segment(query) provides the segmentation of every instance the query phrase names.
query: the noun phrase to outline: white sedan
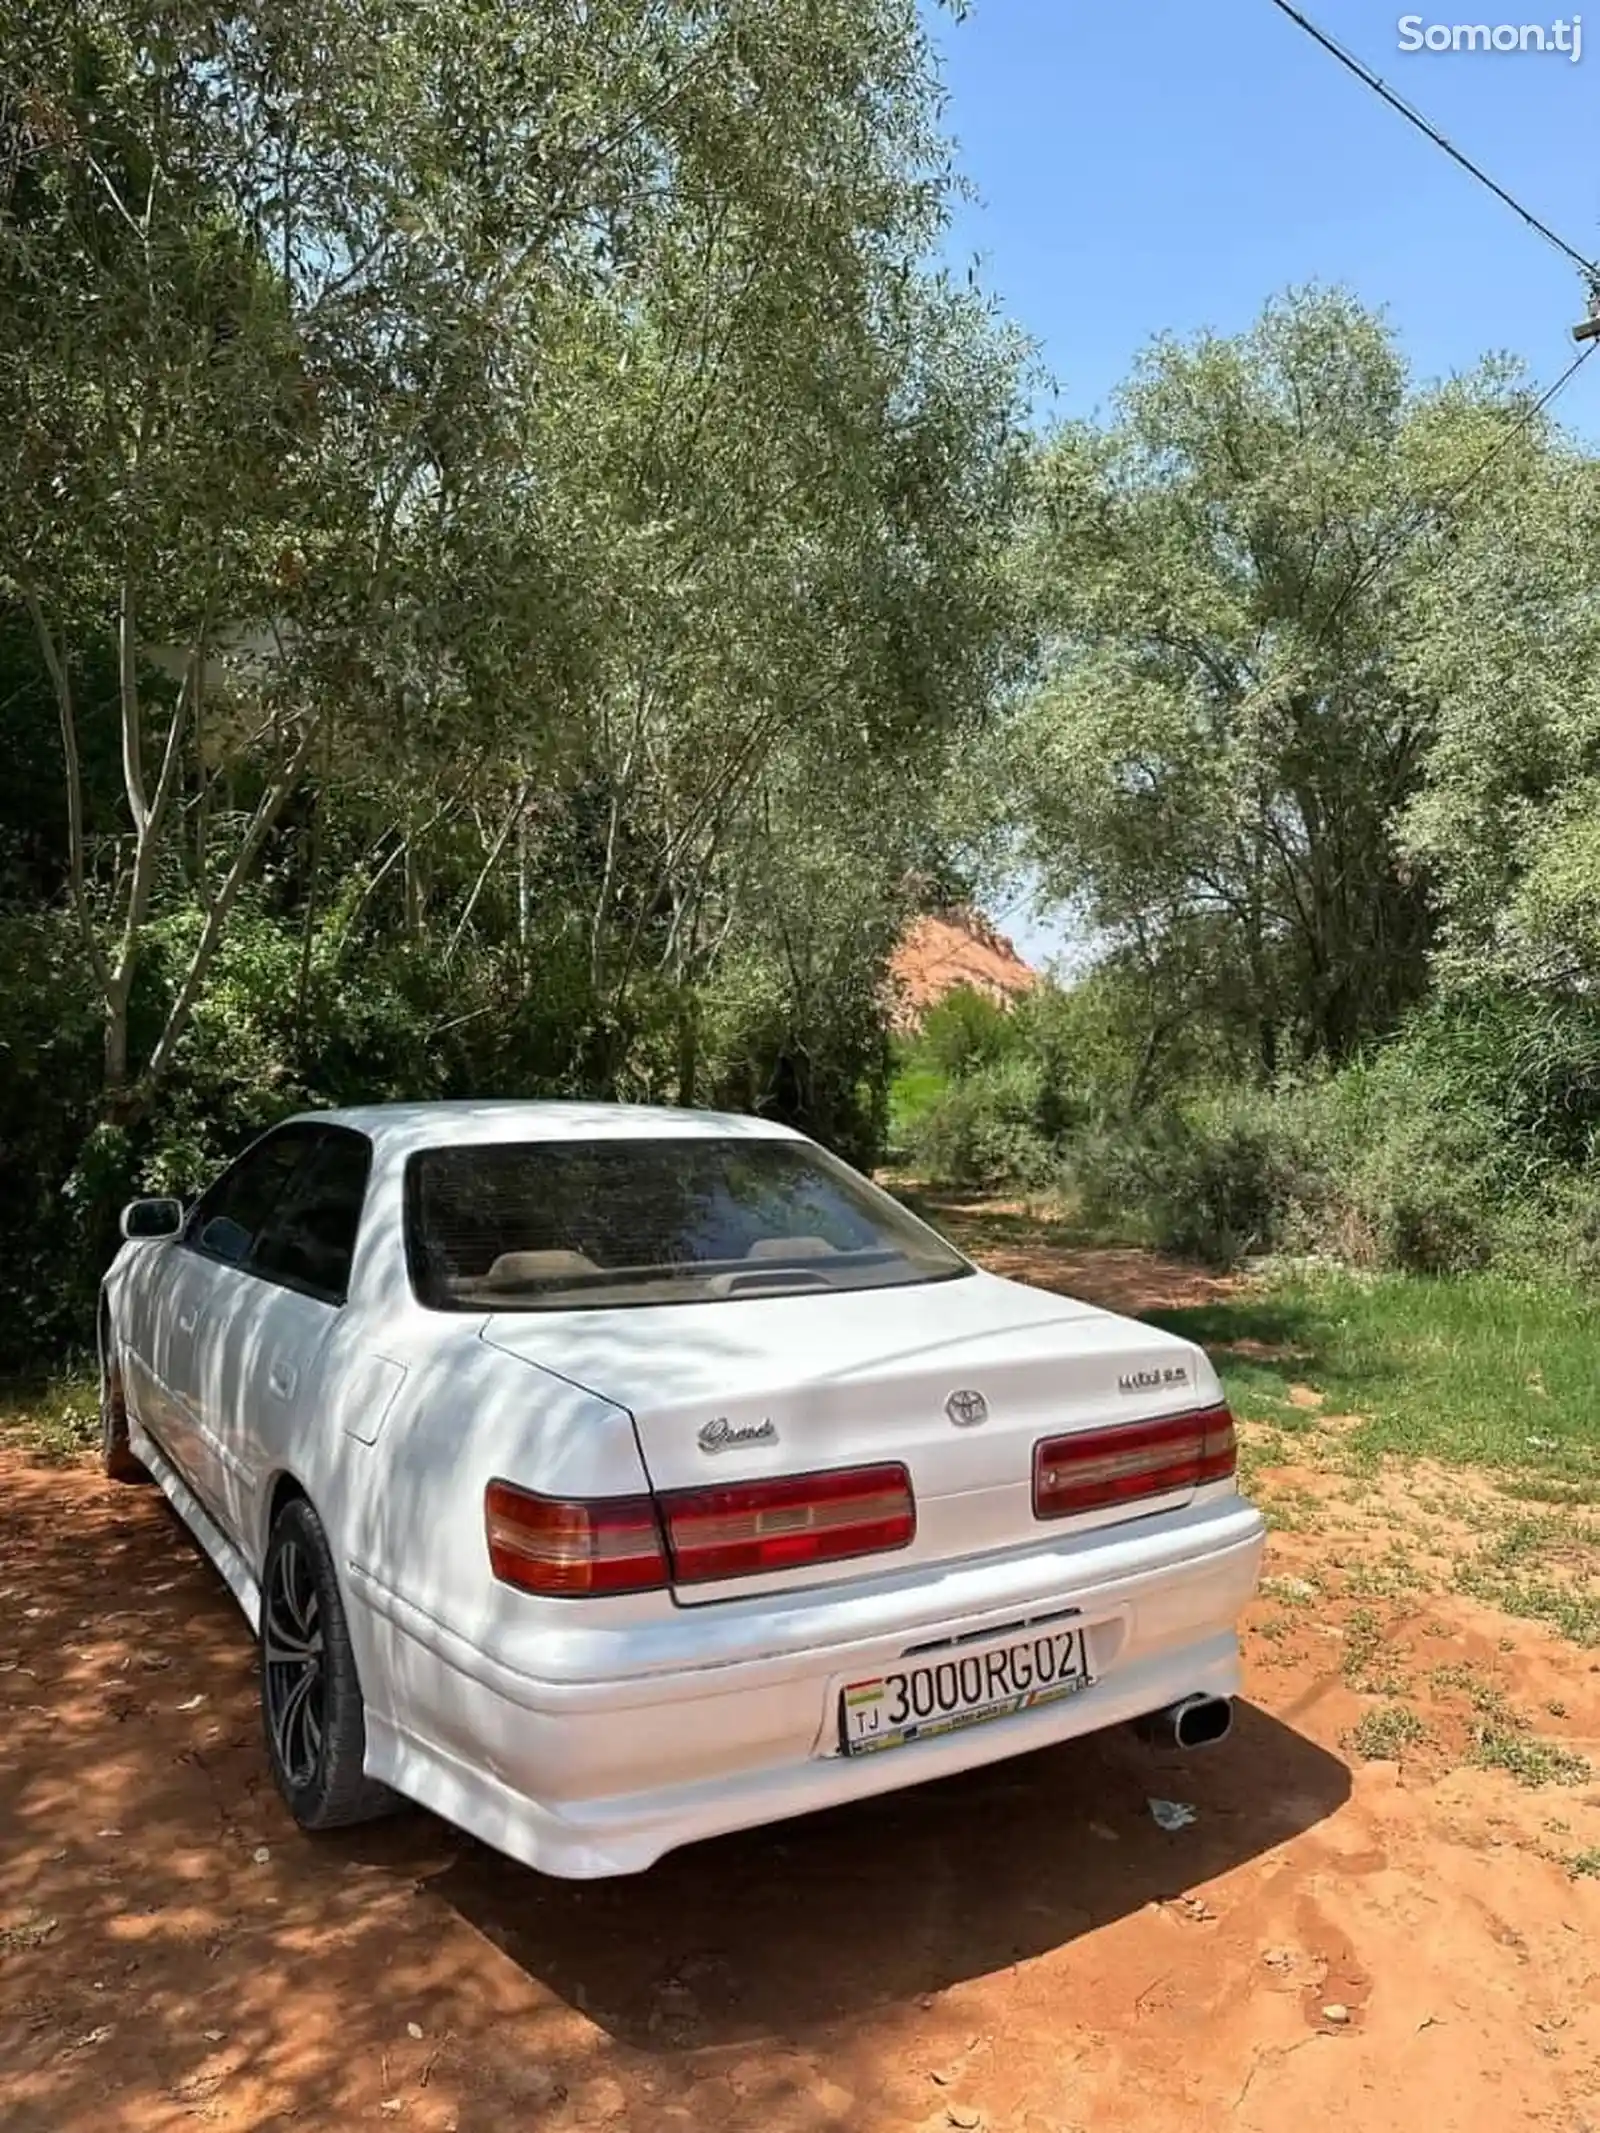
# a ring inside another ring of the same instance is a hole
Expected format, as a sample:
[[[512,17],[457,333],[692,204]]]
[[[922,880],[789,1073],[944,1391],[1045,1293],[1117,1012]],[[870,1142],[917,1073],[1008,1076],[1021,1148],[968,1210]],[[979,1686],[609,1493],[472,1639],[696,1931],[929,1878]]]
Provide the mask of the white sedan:
[[[617,1106],[472,1102],[367,1107],[298,1117],[261,1137],[187,1212],[174,1201],[135,1201],[103,1290],[100,1330],[105,1463],[117,1478],[153,1476],[226,1580],[259,1638],[266,1743],[276,1783],[302,1827],[328,1829],[413,1799],[531,1867],[570,1878],[632,1873],[684,1843],[911,1784],[1154,1713],[1169,1737],[1194,1746],[1225,1733],[1239,1673],[1236,1621],[1258,1578],[1264,1523],[1236,1490],[1234,1426],[1205,1355],[1176,1336],[980,1271],[894,1201],[799,1134],[759,1119]]]

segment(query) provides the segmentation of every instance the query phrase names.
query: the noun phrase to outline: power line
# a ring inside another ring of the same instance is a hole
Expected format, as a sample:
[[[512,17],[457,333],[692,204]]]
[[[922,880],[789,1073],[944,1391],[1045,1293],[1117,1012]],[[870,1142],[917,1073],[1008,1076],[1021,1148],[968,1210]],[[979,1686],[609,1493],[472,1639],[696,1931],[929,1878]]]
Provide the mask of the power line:
[[[1581,269],[1593,290],[1600,282],[1600,266],[1574,248],[1452,143],[1438,128],[1363,62],[1286,0],[1272,0],[1272,4],[1399,114],[1420,131],[1528,225]]]
[[[1317,632],[1313,649],[1323,644],[1339,616],[1350,600],[1377,576],[1430,520],[1448,511],[1481,477],[1518,436],[1525,432],[1554,401],[1600,345],[1592,340],[1535,402],[1530,403],[1458,483],[1443,496],[1423,506],[1399,532],[1398,536],[1353,574]]]

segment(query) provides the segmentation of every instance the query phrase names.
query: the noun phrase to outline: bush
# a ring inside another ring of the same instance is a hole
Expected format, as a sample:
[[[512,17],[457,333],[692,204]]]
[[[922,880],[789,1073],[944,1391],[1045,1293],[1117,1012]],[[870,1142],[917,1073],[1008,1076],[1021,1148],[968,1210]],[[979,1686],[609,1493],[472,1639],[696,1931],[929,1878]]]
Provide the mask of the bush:
[[[93,1197],[86,1189],[82,1152],[93,1122],[101,1072],[101,1033],[71,923],[55,913],[0,913],[0,996],[6,1003],[0,1031],[0,1177],[0,1291],[8,1305],[0,1317],[0,1366],[9,1369],[84,1343],[93,1327],[93,1301],[100,1257]]]
[[[1496,1257],[1507,1222],[1486,1154],[1486,1121],[1473,1111],[1444,1116],[1427,1107],[1396,1106],[1393,1094],[1356,1068],[1341,1076],[1277,1090],[1202,1097],[1099,1136],[1075,1152],[1068,1178],[1086,1215],[1101,1226],[1130,1228],[1156,1246],[1228,1267],[1251,1253],[1288,1252],[1429,1275],[1468,1271]]]
[[[1053,1174],[1059,1158],[1039,1119],[1045,1102],[1045,1081],[1037,1062],[1015,1057],[977,1068],[953,1083],[904,1124],[903,1158],[918,1175],[933,1183],[966,1186],[1043,1183]]]
[[[1099,972],[1069,991],[1043,986],[1008,1018],[975,996],[954,996],[926,1036],[905,1048],[896,1085],[896,1140],[901,1157],[933,1181],[965,1185],[1032,1184],[1057,1175],[1090,1227],[1225,1266],[1264,1251],[1312,1255],[1389,1270],[1444,1276],[1496,1264],[1514,1272],[1600,1278],[1600,1005],[1486,994],[1431,1003],[1385,1044],[1337,1071],[1318,1071],[1268,1090],[1199,1088],[1155,1080],[1160,1099],[1140,1107],[1150,1085],[1128,1027],[1134,998],[1116,973]]]
[[[1101,1131],[1074,1150],[1068,1176],[1086,1216],[1170,1249],[1226,1265],[1253,1251],[1309,1253],[1396,1271],[1448,1276],[1496,1263],[1525,1272],[1600,1273],[1600,1193],[1573,1159],[1595,1143],[1587,1117],[1595,1063],[1586,1052],[1588,1016],[1479,1001],[1470,1008],[1430,1009],[1386,1045],[1343,1069],[1264,1091],[1191,1096]]]
[[[1549,1174],[1550,1157],[1536,1148],[1524,1116],[1520,1130],[1510,1117],[1512,1078],[1499,1072],[1480,1045],[1448,1043],[1441,1016],[1431,1010],[1365,1062],[1355,1064],[1328,1084],[1324,1108],[1339,1160],[1332,1199],[1365,1234],[1372,1261],[1383,1268],[1429,1274],[1468,1272],[1500,1256],[1515,1225],[1515,1215]]]
[[[1224,1267],[1283,1242],[1286,1212],[1309,1195],[1302,1154],[1270,1097],[1246,1094],[1198,1100],[1189,1106],[1166,1108],[1086,1138],[1071,1155],[1066,1181],[1084,1217],[1095,1227],[1137,1235],[1151,1245]]]
[[[1451,1118],[1428,1112],[1408,1113],[1401,1109],[1390,1115],[1356,1164],[1347,1196],[1371,1239],[1372,1258],[1381,1268],[1425,1274],[1460,1273],[1484,1266],[1493,1257],[1499,1210],[1484,1143],[1484,1121],[1471,1113]]]
[[[1519,1203],[1505,1214],[1497,1253],[1515,1272],[1536,1276],[1555,1267],[1569,1277],[1588,1285],[1600,1285],[1600,1177],[1592,1173],[1560,1179],[1541,1199]]]
[[[919,1056],[948,1079],[958,1080],[1016,1055],[1022,1047],[1020,1027],[1012,1013],[973,988],[964,985],[954,988],[929,1010],[922,1023],[915,1048]]]

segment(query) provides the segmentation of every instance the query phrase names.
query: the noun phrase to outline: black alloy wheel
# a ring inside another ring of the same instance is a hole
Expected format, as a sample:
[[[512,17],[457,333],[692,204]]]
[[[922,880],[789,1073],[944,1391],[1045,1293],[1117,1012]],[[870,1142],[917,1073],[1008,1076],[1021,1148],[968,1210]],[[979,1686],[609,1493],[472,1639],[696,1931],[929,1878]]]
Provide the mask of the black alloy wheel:
[[[365,1775],[365,1712],[332,1554],[324,1528],[309,1501],[297,1495],[283,1505],[274,1521],[262,1574],[259,1642],[264,1735],[274,1781],[298,1824],[309,1831],[348,1826],[394,1811],[401,1803],[387,1787]]]

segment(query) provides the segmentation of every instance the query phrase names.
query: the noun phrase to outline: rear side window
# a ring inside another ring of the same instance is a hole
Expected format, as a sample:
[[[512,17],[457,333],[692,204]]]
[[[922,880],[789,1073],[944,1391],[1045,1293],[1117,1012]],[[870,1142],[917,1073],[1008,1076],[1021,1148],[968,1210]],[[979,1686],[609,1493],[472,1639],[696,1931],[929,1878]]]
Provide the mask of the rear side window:
[[[909,1285],[966,1275],[971,1267],[941,1238],[843,1164],[803,1141],[698,1137],[535,1142],[435,1148],[412,1156],[406,1176],[407,1255],[419,1300],[436,1309],[521,1311],[650,1305]]]
[[[250,1272],[338,1303],[345,1301],[366,1191],[371,1155],[370,1142],[354,1132],[328,1130],[320,1135],[315,1154],[295,1174],[287,1192],[268,1217],[254,1243],[248,1262]]]

